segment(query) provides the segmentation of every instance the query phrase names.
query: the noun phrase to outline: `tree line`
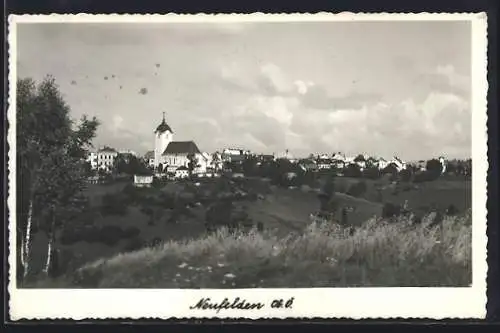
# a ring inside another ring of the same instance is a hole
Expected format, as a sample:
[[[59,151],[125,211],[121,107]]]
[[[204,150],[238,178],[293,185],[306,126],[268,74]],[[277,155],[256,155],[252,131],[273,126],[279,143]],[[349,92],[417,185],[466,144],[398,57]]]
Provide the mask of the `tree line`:
[[[16,144],[17,150],[16,163],[17,239],[17,263],[18,281],[24,282],[30,273],[30,264],[32,240],[35,229],[47,235],[47,259],[44,270],[45,274],[50,274],[51,264],[57,241],[57,232],[64,225],[72,222],[86,206],[87,199],[82,195],[86,180],[85,160],[87,152],[95,135],[100,122],[95,118],[84,117],[75,122],[69,116],[70,109],[64,100],[53,77],[47,76],[38,85],[30,78],[18,79],[16,97]]]

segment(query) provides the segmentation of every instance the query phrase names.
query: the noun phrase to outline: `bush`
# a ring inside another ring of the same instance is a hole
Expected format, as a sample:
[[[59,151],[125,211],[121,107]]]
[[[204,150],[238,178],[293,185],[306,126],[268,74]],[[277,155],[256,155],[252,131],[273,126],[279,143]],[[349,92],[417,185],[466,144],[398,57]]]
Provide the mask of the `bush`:
[[[363,171],[363,177],[370,179],[377,179],[381,177],[381,173],[379,169],[376,167],[369,167]]]
[[[447,209],[446,211],[446,215],[451,216],[457,215],[459,211],[457,207],[455,205],[451,204],[450,204]]]
[[[122,229],[120,227],[114,226],[103,226],[99,231],[99,241],[109,246],[113,246],[117,244],[122,238],[124,233]]]
[[[412,176],[412,174],[410,170],[408,169],[404,169],[400,171],[399,176],[400,181],[405,182],[409,182],[411,180]]]
[[[121,193],[117,193],[115,194],[105,194],[102,198],[101,213],[103,216],[110,215],[117,215],[121,216],[126,215],[128,208],[128,201],[126,196]]]
[[[70,228],[64,228],[62,231],[59,239],[62,245],[71,245],[75,243],[83,240],[81,230],[74,228],[76,229]]]
[[[350,186],[347,192],[347,194],[355,197],[359,197],[365,194],[367,190],[367,185],[365,181],[360,181]]]
[[[350,164],[350,165],[345,168],[344,167],[343,173],[345,177],[359,178],[362,177],[362,173],[360,167],[356,164]]]
[[[440,174],[435,172],[429,171],[423,171],[416,174],[415,173],[414,180],[412,180],[416,183],[422,182],[433,181],[439,178],[440,176]]]
[[[385,203],[382,210],[382,217],[385,218],[390,218],[395,217],[400,215],[401,211],[401,207],[398,205],[397,205],[390,203]]]
[[[140,234],[140,230],[136,227],[127,227],[123,232],[123,238],[134,238]]]
[[[146,245],[143,239],[139,237],[134,237],[129,240],[126,243],[123,249],[123,250],[127,252],[136,251],[142,249]]]

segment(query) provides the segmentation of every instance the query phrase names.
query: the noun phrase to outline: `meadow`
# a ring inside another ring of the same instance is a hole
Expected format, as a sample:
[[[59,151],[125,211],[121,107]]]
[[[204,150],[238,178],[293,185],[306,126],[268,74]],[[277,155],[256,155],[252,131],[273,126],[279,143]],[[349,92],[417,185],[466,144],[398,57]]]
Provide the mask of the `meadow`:
[[[466,285],[470,283],[471,219],[470,215],[471,197],[470,181],[442,180],[417,184],[398,184],[385,180],[366,180],[366,190],[362,193],[350,193],[349,188],[361,180],[339,177],[336,181],[335,199],[340,205],[353,207],[349,215],[349,224],[356,226],[356,232],[350,233],[337,225],[312,219],[311,214],[319,209],[318,188],[306,186],[294,188],[278,187],[265,180],[243,180],[227,189],[218,189],[215,181],[191,182],[171,182],[155,188],[137,190],[135,203],[125,200],[126,212],[103,212],[103,200],[106,195],[117,196],[122,199],[128,184],[124,182],[108,185],[89,185],[86,193],[91,200],[90,215],[83,215],[81,220],[59,236],[60,258],[61,273],[53,279],[41,279],[37,273],[25,287],[145,287],[188,288],[342,286],[399,286]],[[252,222],[247,229],[234,234],[223,228],[212,234],[207,234],[204,223],[209,199],[215,189],[218,193],[230,192],[252,194],[251,198],[234,201],[235,209],[244,213],[245,219]],[[415,226],[405,217],[401,217],[395,222],[380,218],[385,203],[402,203],[406,201],[412,209],[425,211],[424,222]],[[447,207],[452,204],[458,210],[456,215],[446,217],[441,228],[430,228],[426,226],[433,216],[426,210],[432,205]],[[46,241],[42,233],[36,233],[33,240],[33,272],[40,272],[45,261]],[[115,236],[109,239],[77,237],[71,234],[81,232],[87,228],[100,228]],[[168,206],[173,197],[182,203],[180,209]],[[263,230],[256,230],[256,222],[263,224]]]

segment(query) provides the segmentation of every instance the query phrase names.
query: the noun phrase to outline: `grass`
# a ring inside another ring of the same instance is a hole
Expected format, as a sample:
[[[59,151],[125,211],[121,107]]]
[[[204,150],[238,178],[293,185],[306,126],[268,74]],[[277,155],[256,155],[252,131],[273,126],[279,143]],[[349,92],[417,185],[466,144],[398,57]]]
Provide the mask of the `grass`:
[[[337,225],[329,223],[314,222],[303,231],[281,237],[271,231],[229,234],[225,229],[213,234],[186,241],[169,241],[155,248],[148,248],[134,252],[120,254],[108,259],[101,259],[86,265],[72,273],[55,281],[39,281],[34,287],[84,288],[264,288],[310,287],[441,286],[468,286],[471,282],[471,218],[470,211],[459,217],[446,217],[441,228],[428,229],[428,224],[433,216],[427,216],[421,225],[413,226],[402,217],[396,224],[374,219],[368,221],[352,235]]]

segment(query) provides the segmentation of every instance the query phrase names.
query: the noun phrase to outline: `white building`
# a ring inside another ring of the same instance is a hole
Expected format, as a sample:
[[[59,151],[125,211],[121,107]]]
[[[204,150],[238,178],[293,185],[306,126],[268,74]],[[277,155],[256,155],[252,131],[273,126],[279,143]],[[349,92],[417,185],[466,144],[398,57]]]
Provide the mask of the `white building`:
[[[134,185],[137,187],[149,187],[152,185],[153,181],[153,176],[151,175],[146,176],[144,175],[134,175]]]
[[[92,170],[103,170],[107,172],[111,171],[114,165],[115,160],[118,155],[118,153],[115,149],[106,146],[96,151],[90,151],[87,160],[91,165]]]
[[[188,157],[193,154],[196,160],[197,166],[193,171],[195,173],[201,173],[206,172],[207,167],[209,164],[209,158],[199,150],[196,144],[192,141],[173,141],[173,132],[169,125],[165,123],[165,114],[162,121],[155,131],[154,169],[155,169],[161,166],[162,170],[175,173],[179,167],[188,167],[190,161]]]

